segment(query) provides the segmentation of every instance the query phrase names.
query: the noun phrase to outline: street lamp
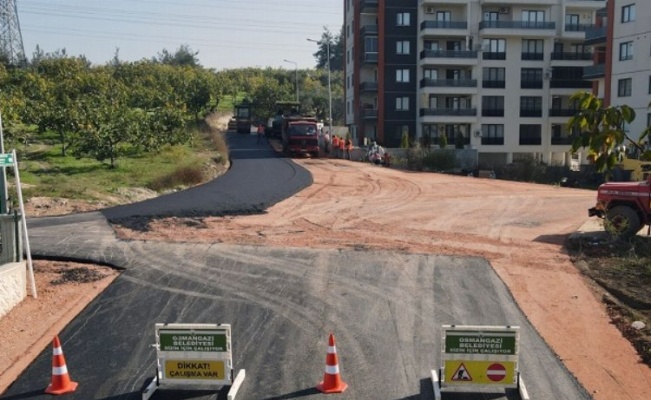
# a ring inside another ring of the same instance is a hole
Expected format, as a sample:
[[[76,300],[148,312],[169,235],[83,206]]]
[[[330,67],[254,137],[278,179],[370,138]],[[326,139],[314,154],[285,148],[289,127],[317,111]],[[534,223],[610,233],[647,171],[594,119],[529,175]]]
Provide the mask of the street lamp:
[[[327,58],[328,80],[328,85],[329,107],[329,133],[332,138],[332,100],[331,81],[331,77],[330,54],[330,43],[329,39],[326,43],[327,47]],[[316,43],[321,45],[321,42],[313,39],[307,38],[307,41]]]
[[[282,61],[289,63],[294,64],[295,68],[295,77],[296,97],[296,101],[298,104],[299,100],[299,94],[298,77],[297,62],[291,61],[286,59]]]

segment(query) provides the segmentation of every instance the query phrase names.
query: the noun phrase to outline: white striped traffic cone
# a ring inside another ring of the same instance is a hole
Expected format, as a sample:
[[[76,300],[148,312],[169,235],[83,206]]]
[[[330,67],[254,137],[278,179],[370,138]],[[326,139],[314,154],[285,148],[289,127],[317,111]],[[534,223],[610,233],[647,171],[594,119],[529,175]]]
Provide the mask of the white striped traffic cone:
[[[346,383],[341,380],[339,371],[334,334],[331,333],[329,337],[329,345],[327,350],[326,365],[323,381],[316,386],[316,389],[326,394],[333,393],[341,393],[345,391],[348,386]]]
[[[53,350],[52,373],[51,382],[46,389],[45,393],[57,395],[74,392],[79,384],[70,380],[64,356],[58,336],[55,336],[53,342]]]

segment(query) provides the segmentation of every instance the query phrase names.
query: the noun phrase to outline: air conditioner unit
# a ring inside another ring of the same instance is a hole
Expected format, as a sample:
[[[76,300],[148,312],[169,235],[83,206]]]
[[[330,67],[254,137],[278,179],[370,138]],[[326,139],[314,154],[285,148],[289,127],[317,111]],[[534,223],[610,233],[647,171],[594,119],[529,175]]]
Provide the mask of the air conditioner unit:
[[[501,9],[500,7],[498,11],[499,13],[500,14],[508,14],[510,11],[511,10],[507,7],[501,7]]]
[[[435,12],[435,11],[434,7],[426,7],[425,9],[425,13],[428,14],[434,14]]]
[[[482,131],[480,130],[475,130],[474,132],[474,136],[477,137],[481,137],[482,135]]]

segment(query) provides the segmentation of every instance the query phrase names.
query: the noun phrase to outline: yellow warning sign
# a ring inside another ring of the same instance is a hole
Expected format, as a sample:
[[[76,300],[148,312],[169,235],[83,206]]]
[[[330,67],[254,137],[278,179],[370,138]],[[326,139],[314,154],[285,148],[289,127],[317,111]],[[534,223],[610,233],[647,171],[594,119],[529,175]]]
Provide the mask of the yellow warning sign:
[[[164,368],[165,374],[165,378],[170,379],[185,379],[208,380],[221,380],[225,378],[225,372],[224,361],[202,360],[165,360]]]
[[[458,360],[446,360],[444,365],[445,369],[444,380],[445,384],[454,385],[464,384],[475,385],[485,385],[508,386],[517,385],[517,374],[516,369],[517,363],[505,361],[480,361]]]

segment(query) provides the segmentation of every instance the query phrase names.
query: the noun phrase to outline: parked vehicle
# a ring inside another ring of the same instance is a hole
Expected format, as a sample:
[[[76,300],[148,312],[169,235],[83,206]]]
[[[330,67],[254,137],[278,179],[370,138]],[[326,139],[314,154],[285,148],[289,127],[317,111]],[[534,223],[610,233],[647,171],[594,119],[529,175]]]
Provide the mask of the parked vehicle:
[[[647,174],[646,180],[638,182],[608,182],[599,186],[597,196],[597,203],[595,207],[589,209],[589,216],[597,216],[604,219],[604,226],[607,231],[619,237],[631,237],[638,233],[645,226],[651,224],[651,175]]]

